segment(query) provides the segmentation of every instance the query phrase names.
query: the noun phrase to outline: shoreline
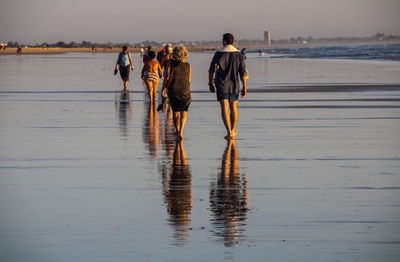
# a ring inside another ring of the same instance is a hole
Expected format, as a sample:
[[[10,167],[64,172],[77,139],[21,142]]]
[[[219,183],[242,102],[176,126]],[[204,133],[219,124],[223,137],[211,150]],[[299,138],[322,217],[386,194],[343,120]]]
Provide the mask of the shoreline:
[[[345,41],[339,42],[326,42],[308,43],[304,44],[300,43],[276,44],[269,45],[240,45],[240,43],[235,45],[238,49],[246,48],[248,50],[266,49],[289,48],[314,47],[325,46],[350,45],[359,45],[382,44],[399,44],[400,42],[399,40],[391,41],[380,41],[361,41],[349,42]],[[48,55],[52,54],[75,53],[118,53],[121,51],[121,47],[112,47],[111,49],[105,48],[98,48],[94,52],[91,47],[73,47],[69,48],[51,47],[46,48],[38,47],[29,47],[27,48],[22,48],[22,55]],[[213,52],[219,49],[221,46],[187,46],[188,52]],[[17,55],[17,47],[9,47],[4,50],[0,50],[0,55]],[[130,47],[128,50],[132,53],[140,53],[140,48],[136,47]],[[162,48],[160,47],[156,47],[155,50],[158,51]]]

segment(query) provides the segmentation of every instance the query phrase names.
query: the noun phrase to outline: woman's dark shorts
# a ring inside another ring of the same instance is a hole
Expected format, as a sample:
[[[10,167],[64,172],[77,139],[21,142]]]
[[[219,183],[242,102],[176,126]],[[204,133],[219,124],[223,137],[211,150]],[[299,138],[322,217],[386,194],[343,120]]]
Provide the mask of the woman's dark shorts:
[[[120,71],[120,75],[123,81],[129,81],[130,65],[126,66],[120,66],[119,71]]]

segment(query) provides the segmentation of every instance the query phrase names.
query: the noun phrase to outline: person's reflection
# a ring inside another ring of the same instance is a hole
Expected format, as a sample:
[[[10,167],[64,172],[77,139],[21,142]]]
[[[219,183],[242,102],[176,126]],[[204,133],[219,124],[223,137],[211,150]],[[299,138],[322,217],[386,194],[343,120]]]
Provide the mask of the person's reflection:
[[[238,243],[244,229],[246,219],[248,202],[247,184],[246,175],[240,175],[238,169],[238,154],[236,149],[235,140],[228,140],[227,145],[223,154],[221,169],[216,180],[211,183],[210,192],[210,197],[211,223],[214,228],[213,232],[217,236],[223,239],[225,246],[233,246]]]
[[[115,107],[116,105],[116,110],[118,114],[119,123],[119,127],[121,132],[121,135],[125,137],[128,135],[129,125],[132,120],[133,116],[133,111],[132,106],[130,102],[130,95],[129,91],[126,91],[121,93],[119,99],[116,98]]]
[[[151,157],[156,157],[161,144],[160,127],[160,126],[155,103],[153,103],[145,102],[145,110],[143,134],[143,138],[148,147],[149,152]]]
[[[173,154],[172,166],[169,172],[169,179],[167,174],[163,173],[163,190],[164,200],[166,204],[169,215],[168,222],[173,227],[174,231],[175,244],[179,245],[183,245],[187,244],[189,236],[190,216],[192,208],[191,177],[190,167],[187,163],[187,157],[182,140],[176,144]]]

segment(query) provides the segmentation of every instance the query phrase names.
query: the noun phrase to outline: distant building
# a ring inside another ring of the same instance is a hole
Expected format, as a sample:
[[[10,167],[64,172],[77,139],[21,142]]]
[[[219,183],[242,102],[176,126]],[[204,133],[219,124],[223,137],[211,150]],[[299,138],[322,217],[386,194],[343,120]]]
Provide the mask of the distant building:
[[[264,31],[264,41],[267,45],[271,45],[271,43],[270,32],[268,31]]]

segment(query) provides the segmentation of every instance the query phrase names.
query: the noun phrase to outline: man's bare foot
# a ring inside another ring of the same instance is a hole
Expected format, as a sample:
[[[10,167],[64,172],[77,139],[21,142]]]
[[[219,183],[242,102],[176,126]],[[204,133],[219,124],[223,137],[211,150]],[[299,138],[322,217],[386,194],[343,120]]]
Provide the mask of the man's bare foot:
[[[224,138],[227,139],[232,139],[232,135],[231,134],[227,134]]]
[[[184,139],[183,134],[177,134],[178,141],[179,140],[183,140]]]
[[[231,138],[235,138],[237,134],[237,131],[236,130],[232,130],[231,134]]]

